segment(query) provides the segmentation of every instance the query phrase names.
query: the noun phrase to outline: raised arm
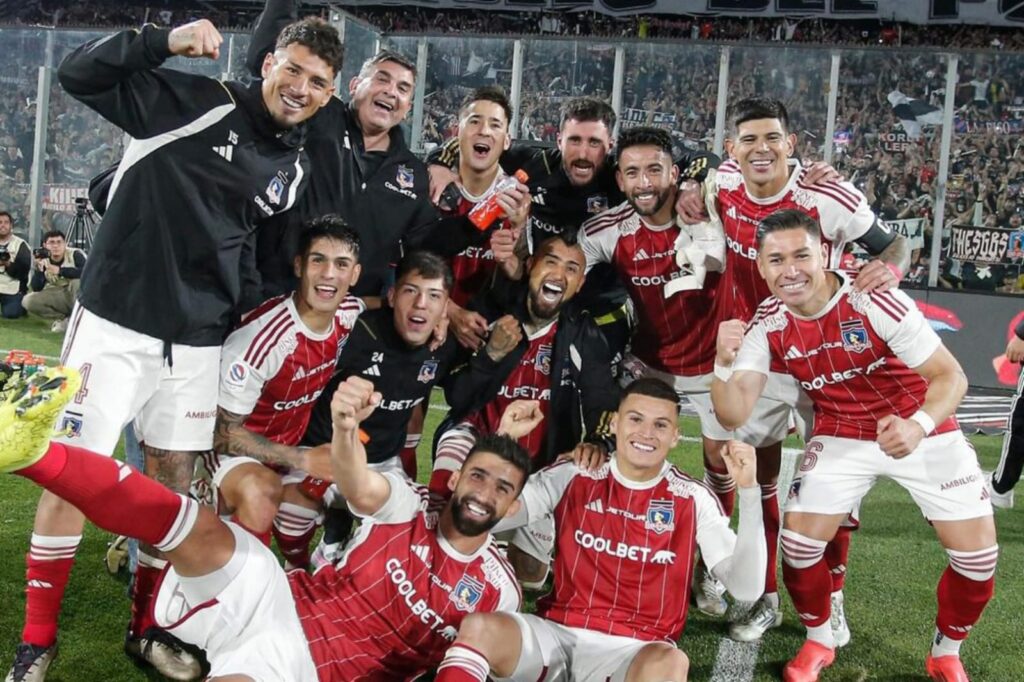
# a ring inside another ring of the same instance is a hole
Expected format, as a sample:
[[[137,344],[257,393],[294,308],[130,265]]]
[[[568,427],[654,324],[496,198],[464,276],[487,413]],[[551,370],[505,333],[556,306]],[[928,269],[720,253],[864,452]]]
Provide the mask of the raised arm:
[[[270,464],[300,469],[317,478],[332,480],[332,470],[330,464],[330,448],[326,445],[314,448],[290,446],[277,443],[246,428],[244,424],[249,415],[234,413],[218,405],[214,436],[214,448],[216,452],[238,456],[245,456],[265,464]]]
[[[763,343],[763,335],[756,326],[744,338],[744,322],[735,319],[722,322],[719,327],[715,365],[715,375],[711,385],[711,396],[716,418],[723,427],[733,430],[742,426],[749,418],[767,380],[769,361],[767,345]],[[746,368],[733,371],[733,367],[742,345],[750,357],[757,360],[757,370]]]
[[[246,55],[245,66],[250,75],[256,78],[261,77],[261,68],[266,55],[273,50],[280,32],[284,27],[298,19],[298,3],[294,0],[267,0],[263,11],[258,18],[254,27]]]
[[[375,391],[372,382],[353,375],[340,384],[332,399],[331,408],[333,431],[331,446],[331,465],[336,484],[352,511],[365,516],[373,515],[385,505],[391,494],[390,483],[386,477],[368,467],[365,448],[359,437],[359,424],[371,414],[381,399],[381,394]]]

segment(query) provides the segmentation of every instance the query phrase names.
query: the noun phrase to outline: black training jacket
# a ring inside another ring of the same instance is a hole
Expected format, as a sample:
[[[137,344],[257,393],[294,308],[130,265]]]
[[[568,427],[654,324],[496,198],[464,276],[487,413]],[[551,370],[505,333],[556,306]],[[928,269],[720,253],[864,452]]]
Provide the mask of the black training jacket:
[[[170,343],[198,346],[220,345],[226,333],[232,311],[242,298],[243,250],[248,237],[264,218],[289,209],[303,189],[309,170],[302,147],[305,126],[280,130],[266,111],[260,88],[156,67],[172,56],[168,48],[169,30],[147,26],[87,42],[66,57],[57,71],[64,90],[133,137],[110,181],[106,210],[82,276],[80,301],[86,309],[112,322]]]

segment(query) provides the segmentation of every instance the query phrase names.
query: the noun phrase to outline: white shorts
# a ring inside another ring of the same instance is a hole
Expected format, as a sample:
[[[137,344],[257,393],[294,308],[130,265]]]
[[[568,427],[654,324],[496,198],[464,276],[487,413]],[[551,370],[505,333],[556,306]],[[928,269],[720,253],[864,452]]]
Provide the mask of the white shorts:
[[[219,492],[222,484],[227,475],[236,468],[245,464],[254,464],[260,466],[265,465],[251,457],[217,454],[212,451],[200,452],[196,460],[189,495],[203,504],[211,507],[222,516],[228,515],[235,510],[229,510],[223,503]],[[299,469],[290,469],[286,473],[280,474],[282,485],[297,484],[306,479],[308,473]]]
[[[816,436],[807,444],[802,462],[791,485],[784,511],[824,514],[848,513],[855,508],[880,476],[888,477],[908,491],[926,518],[931,521],[954,521],[989,516],[992,511],[975,451],[960,430],[925,438],[910,455],[898,459],[887,456],[875,442],[825,436]]]
[[[520,682],[533,682],[542,679],[546,682],[567,682],[573,680],[583,682],[623,682],[633,660],[640,650],[651,642],[566,626],[530,614],[508,613],[518,624],[522,638],[522,650],[514,672],[510,678],[495,678]]]
[[[82,375],[82,387],[66,408],[58,425],[72,433],[56,440],[111,456],[125,426],[133,420],[138,440],[157,449],[180,451],[203,451],[211,448],[217,405],[220,359],[220,346],[200,347],[171,344],[171,366],[165,362],[163,341],[120,326],[97,316],[76,303],[71,315],[61,357],[62,364],[78,369]]]
[[[722,426],[715,417],[710,395],[710,386],[713,375],[709,374],[687,377],[673,375],[650,367],[634,356],[628,354],[623,363],[622,381],[624,386],[634,379],[643,376],[659,378],[673,387],[680,399],[685,398],[693,405],[700,420],[702,435],[708,439],[721,441],[736,439],[759,448],[781,442],[787,436],[792,420],[792,404],[764,395],[758,400],[750,417],[740,429],[732,431]],[[771,395],[788,396],[791,392],[786,390],[788,375],[772,374],[768,380],[772,386],[770,394],[767,385],[765,393]]]
[[[496,537],[501,540],[506,540],[526,554],[549,566],[553,558],[555,527],[552,515],[548,515],[526,526],[522,526],[512,530],[499,533]]]
[[[304,682],[317,680],[317,675],[286,576],[272,552],[251,535],[234,524],[228,524],[235,537],[235,556],[244,553],[244,565],[238,576],[212,600],[200,604],[202,597],[189,599],[190,583],[181,582],[172,568],[165,573],[154,604],[156,624],[184,641],[204,649],[211,666],[210,676],[246,675],[258,682],[279,682],[283,680]]]

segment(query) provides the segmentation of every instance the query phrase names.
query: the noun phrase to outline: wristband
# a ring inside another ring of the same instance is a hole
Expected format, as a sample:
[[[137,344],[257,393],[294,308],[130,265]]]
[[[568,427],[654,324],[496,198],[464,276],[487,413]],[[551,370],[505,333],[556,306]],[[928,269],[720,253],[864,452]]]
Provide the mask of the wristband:
[[[930,415],[923,410],[919,410],[911,415],[909,419],[919,424],[922,428],[926,437],[935,430],[935,421]]]
[[[714,364],[714,376],[724,382],[728,382],[733,372],[732,367],[725,367],[721,365],[716,361]]]
[[[884,263],[885,267],[895,276],[898,281],[902,281],[904,274],[899,267],[893,264],[889,263]]]

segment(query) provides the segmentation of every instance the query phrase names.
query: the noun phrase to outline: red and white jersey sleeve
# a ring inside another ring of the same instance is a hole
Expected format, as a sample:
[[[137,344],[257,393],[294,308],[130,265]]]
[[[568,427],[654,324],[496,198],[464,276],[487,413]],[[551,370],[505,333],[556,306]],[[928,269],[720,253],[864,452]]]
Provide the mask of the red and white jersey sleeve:
[[[296,606],[320,680],[372,681],[410,680],[438,666],[467,613],[519,610],[522,596],[512,569],[490,538],[472,555],[463,554],[448,543],[438,528],[438,509],[428,507],[428,488],[392,474],[385,474],[391,486],[390,498],[377,513],[365,517],[338,564],[320,569],[313,577],[300,571],[288,574]]]
[[[735,541],[719,503],[704,485],[666,463],[659,477],[643,483],[631,482],[620,473],[615,458],[596,471],[581,471],[571,462],[559,462],[532,476],[522,494],[531,520],[551,511],[556,525],[556,548],[554,566],[554,591],[538,601],[538,615],[565,625],[648,641],[677,640],[685,624],[690,582],[698,544],[714,564],[731,553]]]
[[[874,292],[868,296],[850,293],[866,299],[870,303],[866,307],[865,313],[872,326],[898,358],[909,367],[914,368],[924,364],[934,353],[942,343],[939,337],[915,303],[906,293],[898,289],[894,289],[884,292]]]
[[[359,315],[366,308],[360,299],[349,295],[343,299],[335,315],[334,323],[326,332],[314,332],[303,323],[290,295],[268,300],[254,311],[243,325],[234,331],[225,342],[221,355],[221,375],[218,405],[229,412],[247,416],[245,427],[278,443],[294,445],[301,441],[313,405],[328,382],[340,351]]]

